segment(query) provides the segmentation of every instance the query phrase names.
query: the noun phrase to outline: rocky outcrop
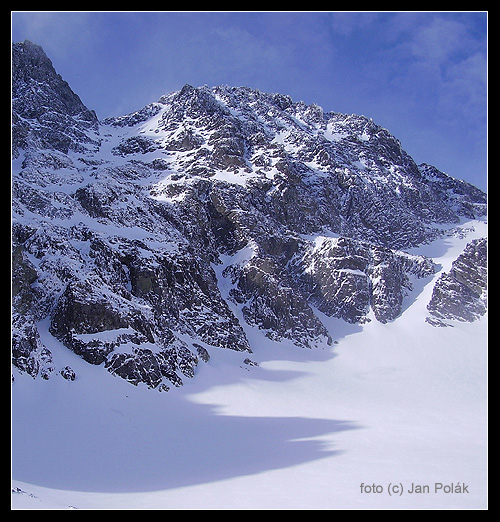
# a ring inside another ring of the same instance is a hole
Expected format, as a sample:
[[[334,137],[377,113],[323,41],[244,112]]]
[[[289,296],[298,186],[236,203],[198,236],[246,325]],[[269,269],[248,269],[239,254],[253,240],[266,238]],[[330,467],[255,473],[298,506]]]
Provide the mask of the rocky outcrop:
[[[339,317],[351,323],[363,322],[371,309],[376,319],[384,323],[394,319],[401,313],[403,300],[408,291],[412,289],[411,277],[422,278],[431,276],[435,271],[434,264],[431,260],[421,256],[414,256],[384,247],[343,237],[337,238],[323,238],[318,239],[309,247],[301,258],[295,262],[294,270],[297,275],[302,293],[321,311],[329,316]]]
[[[441,275],[434,286],[432,297],[427,307],[430,313],[427,321],[431,324],[438,326],[445,326],[450,325],[449,320],[468,321],[474,321],[486,313],[487,307],[487,238],[482,238],[470,242],[454,262],[450,271]]]
[[[223,276],[229,278],[233,286],[229,293],[230,300],[241,306],[243,317],[248,324],[265,330],[268,337],[279,342],[283,338],[293,340],[297,345],[305,347],[313,347],[324,342],[331,344],[331,338],[326,329],[315,314],[304,296],[299,292],[296,286],[291,286],[291,279],[287,277],[284,267],[271,257],[262,258],[256,255],[244,265],[237,264],[231,265],[224,270]]]

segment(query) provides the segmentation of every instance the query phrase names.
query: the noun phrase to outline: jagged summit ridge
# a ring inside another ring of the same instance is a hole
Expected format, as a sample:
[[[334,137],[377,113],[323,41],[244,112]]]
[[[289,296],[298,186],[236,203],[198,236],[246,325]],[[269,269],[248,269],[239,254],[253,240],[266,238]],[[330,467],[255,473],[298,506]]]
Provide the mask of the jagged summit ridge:
[[[288,339],[301,346],[312,347],[333,341],[314,309],[350,322],[363,322],[371,315],[383,323],[397,317],[414,278],[430,277],[435,269],[432,260],[400,251],[440,235],[440,224],[458,222],[461,216],[476,217],[486,212],[486,195],[471,185],[461,182],[427,165],[418,166],[390,133],[365,117],[324,112],[320,107],[293,101],[288,95],[263,93],[246,87],[184,87],[129,115],[98,121],[55,71],[40,47],[27,42],[13,45],[13,300],[14,365],[34,376],[48,377],[60,371],[40,337],[41,328],[91,364],[103,364],[109,371],[135,384],[140,382],[163,390],[193,376],[199,360],[206,360],[212,346],[247,352],[252,350],[243,325],[261,328],[272,340]]]
[[[161,98],[159,102],[130,115],[104,121],[112,126],[132,126],[142,121],[139,145],[137,137],[126,138],[116,151],[126,155],[138,151],[166,150],[171,152],[173,170],[187,179],[198,176],[263,188],[279,221],[290,227],[290,215],[283,216],[282,201],[291,199],[301,207],[301,219],[293,226],[302,234],[325,227],[342,235],[381,242],[398,248],[420,243],[434,234],[433,222],[456,222],[461,215],[476,215],[484,211],[484,194],[468,184],[460,183],[441,172],[439,184],[427,165],[418,166],[389,132],[366,117],[324,112],[320,107],[292,101],[290,97],[278,94],[267,94],[251,88],[219,86],[214,88],[185,86],[181,91]],[[165,182],[164,193],[167,198],[176,188],[175,184]],[[389,217],[384,210],[390,205],[395,211]],[[443,199],[453,200],[452,204],[443,204]]]

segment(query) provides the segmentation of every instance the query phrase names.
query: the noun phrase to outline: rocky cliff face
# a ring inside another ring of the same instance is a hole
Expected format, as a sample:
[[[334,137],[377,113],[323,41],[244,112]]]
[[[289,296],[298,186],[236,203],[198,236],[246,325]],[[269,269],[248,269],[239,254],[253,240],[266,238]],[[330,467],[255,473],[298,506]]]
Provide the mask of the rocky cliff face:
[[[430,323],[439,326],[450,326],[450,320],[473,321],[486,313],[487,303],[487,238],[482,238],[469,243],[464,250],[453,263],[450,271],[440,276],[434,287],[432,297],[427,307],[430,313],[426,320]]]
[[[99,122],[59,76],[39,46],[26,42],[13,45],[13,364],[34,376],[72,375],[69,370],[54,367],[49,346],[42,345],[38,329],[41,321],[49,321],[51,335],[91,364],[102,364],[111,372],[131,382],[165,390],[194,375],[197,363],[208,359],[211,346],[251,352],[242,322],[263,329],[272,340],[287,339],[309,348],[332,340],[314,310],[352,322],[364,322],[372,312],[376,320],[387,322],[398,316],[413,279],[434,274],[433,261],[401,251],[440,235],[439,224],[458,222],[461,216],[476,217],[486,212],[486,196],[479,189],[450,177],[428,165],[416,165],[394,137],[366,117],[324,112],[320,107],[292,101],[288,96],[225,86],[195,88],[189,85],[132,114]]]

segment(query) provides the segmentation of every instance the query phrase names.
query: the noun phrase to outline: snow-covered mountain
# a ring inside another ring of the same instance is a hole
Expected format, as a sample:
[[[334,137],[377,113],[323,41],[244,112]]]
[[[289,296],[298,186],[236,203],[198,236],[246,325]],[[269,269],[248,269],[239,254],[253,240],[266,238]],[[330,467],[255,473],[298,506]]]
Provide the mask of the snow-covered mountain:
[[[408,490],[414,481],[471,481],[471,495],[429,497],[418,507],[484,506],[485,334],[487,277],[486,196],[482,191],[427,164],[417,165],[390,133],[363,116],[324,112],[320,107],[245,87],[185,87],[134,113],[99,121],[54,69],[41,47],[27,41],[13,45],[12,218],[13,449],[14,501],[17,507],[308,508],[415,506],[415,496],[404,494],[396,505],[385,492],[366,504],[360,484],[400,482]]]
[[[433,260],[401,251],[439,237],[444,226],[486,214],[486,195],[472,185],[452,178],[428,165],[417,165],[390,133],[363,116],[324,112],[320,107],[292,101],[287,95],[265,93],[245,87],[193,87],[188,85],[129,115],[99,121],[56,72],[41,48],[27,41],[13,46],[13,223],[14,365],[21,370],[46,379],[57,373],[74,378],[72,371],[54,365],[49,347],[40,340],[40,322],[48,320],[50,334],[91,364],[99,365],[135,384],[141,382],[164,391],[195,375],[198,361],[208,359],[211,346],[252,352],[243,324],[263,329],[271,340],[289,339],[299,346],[312,347],[333,340],[315,311],[360,324],[372,316],[383,323],[398,317],[413,279],[430,277],[435,271]]]

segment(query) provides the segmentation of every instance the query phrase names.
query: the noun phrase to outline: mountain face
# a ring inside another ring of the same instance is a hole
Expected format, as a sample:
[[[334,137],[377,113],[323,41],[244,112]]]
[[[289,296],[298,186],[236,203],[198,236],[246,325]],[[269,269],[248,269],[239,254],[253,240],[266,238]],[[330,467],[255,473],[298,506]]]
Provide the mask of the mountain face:
[[[431,277],[437,271],[431,259],[403,251],[438,237],[446,224],[458,223],[462,217],[475,218],[486,214],[486,195],[476,187],[453,178],[428,165],[417,165],[390,133],[363,116],[327,113],[316,105],[306,105],[281,94],[267,94],[245,87],[185,87],[134,113],[100,121],[60,77],[40,47],[27,41],[13,45],[13,133],[12,228],[13,362],[18,369],[43,378],[58,374],[68,379],[78,378],[70,368],[56,368],[50,347],[41,342],[40,329],[45,324],[54,338],[91,364],[100,365],[130,382],[164,390],[194,376],[199,361],[208,361],[211,346],[251,353],[248,328],[260,328],[273,340],[287,339],[299,346],[310,348],[333,342],[317,311],[353,323],[394,320],[402,311],[404,299],[416,279]],[[429,310],[437,318],[450,317],[446,297],[466,285],[482,303],[470,313],[453,310],[454,316],[471,321],[485,309],[485,279],[482,267],[476,275],[473,260],[485,241],[459,259],[447,281],[439,279]]]

